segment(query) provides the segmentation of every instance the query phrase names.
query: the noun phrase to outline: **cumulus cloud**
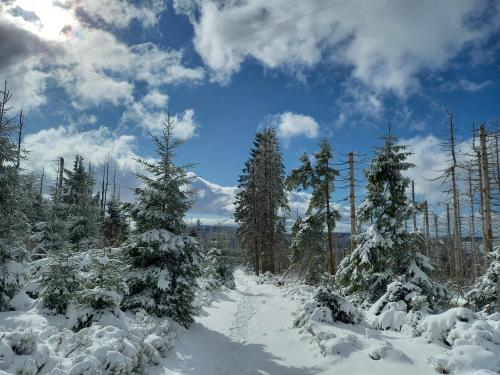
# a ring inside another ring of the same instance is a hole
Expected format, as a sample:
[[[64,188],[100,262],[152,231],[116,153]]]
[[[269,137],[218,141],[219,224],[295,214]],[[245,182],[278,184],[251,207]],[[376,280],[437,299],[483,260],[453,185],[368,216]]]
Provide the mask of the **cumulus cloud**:
[[[165,8],[165,2],[158,0],[148,0],[142,1],[140,7],[128,1],[106,0],[94,1],[96,0],[72,0],[67,3],[75,9],[77,14],[82,21],[89,20],[95,22],[99,22],[119,28],[124,28],[128,26],[132,20],[136,20],[141,23],[144,27],[151,27],[158,23],[159,15]]]
[[[41,170],[44,165],[48,165],[60,157],[63,157],[68,160],[72,160],[76,154],[83,156],[86,160],[94,165],[101,165],[105,163],[108,155],[112,155],[120,169],[129,170],[134,170],[136,163],[134,159],[137,158],[134,143],[136,138],[132,135],[121,135],[117,136],[112,133],[109,128],[103,126],[86,131],[80,131],[75,127],[70,127],[58,126],[60,127],[47,128],[25,136],[23,145],[30,153],[25,165],[31,170]],[[53,147],[55,143],[58,147]]]
[[[0,13],[0,48],[3,60],[10,62],[17,56],[16,64],[0,64],[1,78],[9,79],[9,84],[16,97],[16,104],[27,109],[36,107],[46,102],[45,90],[48,80],[67,91],[69,103],[80,110],[105,104],[117,106],[131,104],[138,86],[145,84],[145,91],[156,91],[159,86],[187,82],[198,82],[204,78],[204,70],[200,67],[188,67],[184,65],[182,51],[163,49],[151,42],[130,45],[116,37],[114,29],[105,26],[126,27],[134,17],[141,21],[143,27],[151,27],[156,24],[158,15],[165,7],[164,1],[151,0],[138,6],[128,1],[107,0],[101,3],[91,0],[68,0],[61,2],[35,2],[27,0],[13,0],[5,5],[5,12]]]
[[[122,125],[142,128],[147,132],[156,133],[161,130],[168,115],[167,111],[165,107],[168,102],[168,96],[157,91],[153,91],[140,100],[131,103],[123,113],[120,122]],[[198,125],[195,119],[195,113],[194,109],[187,109],[184,111],[172,116],[173,124],[173,133],[178,139],[186,140],[196,135]]]
[[[283,0],[269,2],[265,0],[220,2],[198,2],[194,0],[176,0],[174,4],[178,12],[187,14],[195,30],[194,44],[197,51],[212,71],[214,79],[226,80],[241,69],[243,62],[249,58],[254,58],[267,68],[281,68],[293,71],[310,68],[323,60],[351,68],[352,76],[377,91],[390,90],[402,95],[419,87],[418,74],[426,70],[439,70],[464,48],[482,40],[498,29],[500,19],[499,10],[486,0],[475,2],[464,0],[451,2],[419,1],[372,1],[358,2],[352,1],[334,2],[323,0],[311,2]],[[425,19],[425,27],[421,26]]]
[[[444,140],[431,135],[421,136],[405,139],[401,139],[400,143],[408,146],[408,150],[413,153],[408,159],[409,162],[415,165],[415,167],[407,171],[406,175],[415,181],[415,190],[416,194],[434,204],[441,202],[446,198],[446,192],[450,186],[444,185],[442,179],[438,179],[450,165],[450,155],[442,147]],[[457,143],[457,152],[463,155],[473,154],[470,149],[471,140],[465,140]],[[459,181],[460,184],[464,183]]]
[[[272,117],[272,124],[277,127],[279,136],[286,139],[302,135],[308,138],[316,138],[319,134],[319,126],[315,119],[309,116],[290,112],[284,112],[284,113],[276,115]]]

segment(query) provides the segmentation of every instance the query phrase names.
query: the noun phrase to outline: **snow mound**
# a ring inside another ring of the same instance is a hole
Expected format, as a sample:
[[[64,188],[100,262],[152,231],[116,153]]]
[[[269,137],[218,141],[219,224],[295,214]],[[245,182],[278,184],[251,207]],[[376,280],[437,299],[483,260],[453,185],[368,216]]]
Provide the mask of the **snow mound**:
[[[418,324],[417,329],[428,342],[441,342],[451,347],[451,350],[432,358],[431,361],[438,372],[445,373],[469,373],[473,371],[492,371],[496,373],[500,372],[500,323],[497,314],[490,316],[482,316],[466,308],[454,308],[438,315],[430,315],[426,317]]]
[[[362,317],[361,313],[355,308],[353,304],[348,301],[336,291],[323,286],[317,288],[313,298],[311,301],[305,303],[302,313],[297,317],[294,323],[295,327],[302,327],[308,323],[309,321],[321,323],[332,324],[337,321],[352,324],[360,323]]]
[[[73,375],[106,374],[126,374],[145,373],[150,366],[158,364],[161,358],[165,357],[172,348],[172,343],[176,336],[177,325],[169,320],[155,318],[143,313],[135,315],[127,315],[121,312],[104,314],[90,326],[76,331],[71,328],[74,319],[66,319],[60,316],[43,315],[45,311],[31,310],[26,318],[22,316],[16,318],[28,321],[35,315],[39,316],[38,322],[43,322],[43,326],[38,324],[34,329],[5,331],[5,327],[0,327],[0,370],[10,374],[69,374]]]

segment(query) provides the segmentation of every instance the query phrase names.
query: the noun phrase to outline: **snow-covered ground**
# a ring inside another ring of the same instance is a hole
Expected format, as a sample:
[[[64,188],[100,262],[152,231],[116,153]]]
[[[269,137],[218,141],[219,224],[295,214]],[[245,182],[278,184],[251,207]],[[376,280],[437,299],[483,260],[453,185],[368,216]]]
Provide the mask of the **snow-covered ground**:
[[[432,359],[450,349],[438,343],[429,343],[422,337],[409,337],[399,332],[371,330],[364,324],[355,325],[339,324],[322,327],[321,332],[293,328],[293,321],[298,308],[311,296],[312,290],[308,286],[296,285],[279,287],[268,283],[260,284],[255,277],[238,270],[235,274],[236,290],[227,290],[220,294],[210,307],[206,307],[192,328],[179,334],[174,350],[151,373],[158,375],[201,375],[268,374],[275,375],[350,374],[397,374],[414,375],[436,374]],[[313,335],[323,335],[322,340]]]
[[[143,373],[158,375],[227,375],[244,374],[295,375],[348,374],[421,375],[443,373],[462,375],[492,375],[500,373],[500,314],[485,316],[464,308],[451,309],[439,315],[428,315],[413,328],[400,331],[371,329],[375,326],[367,310],[361,323],[354,325],[337,322],[329,324],[313,319],[295,329],[294,321],[303,316],[304,306],[314,293],[314,288],[303,284],[290,283],[278,286],[275,278],[266,276],[257,278],[238,269],[235,273],[235,289],[224,288],[214,294],[207,290],[198,297],[200,305],[205,306],[190,329],[186,330],[164,318],[155,318],[142,314],[123,313],[119,310],[102,315],[92,326],[76,331],[72,330],[72,314],[53,316],[25,295],[17,300],[17,311],[0,312],[0,375],[11,374],[91,375]],[[388,310],[384,318],[400,316],[403,312]]]

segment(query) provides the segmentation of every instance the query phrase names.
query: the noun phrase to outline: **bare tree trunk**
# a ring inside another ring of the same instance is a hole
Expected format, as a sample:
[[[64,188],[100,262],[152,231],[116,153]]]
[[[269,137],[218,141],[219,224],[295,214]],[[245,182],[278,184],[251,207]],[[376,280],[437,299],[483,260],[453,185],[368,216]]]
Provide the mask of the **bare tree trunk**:
[[[479,207],[481,223],[483,247],[486,235],[486,231],[484,215],[484,206],[483,183],[483,171],[480,150],[475,148],[476,153],[477,157],[478,173],[479,193],[480,199],[480,207]],[[479,261],[481,272],[483,269],[484,264],[483,260],[480,255]]]
[[[455,251],[454,247],[455,243],[454,243],[451,231],[450,212],[450,208],[449,203],[446,203],[446,208],[447,230],[447,248],[449,267],[449,276],[452,277],[453,275],[453,268],[454,270],[453,263],[453,258]]]
[[[44,164],[42,167],[42,173],[40,179],[39,195],[40,199],[42,199],[43,189],[44,172]]]
[[[452,193],[453,203],[454,225],[454,240],[455,244],[454,249],[454,258],[455,264],[454,275],[456,279],[462,276],[462,264],[461,260],[462,252],[461,233],[460,218],[460,209],[456,178],[457,159],[456,157],[454,132],[453,115],[448,112],[449,118],[450,138],[450,142],[452,161],[451,171]]]
[[[413,179],[411,183],[412,203],[414,208],[416,203],[415,200],[415,190],[414,183]],[[413,231],[416,232],[417,232],[417,225],[416,216],[416,212],[414,209],[413,213],[412,217],[413,219]]]
[[[440,245],[439,233],[438,222],[438,215],[435,213],[433,213],[434,224],[435,236],[435,249],[436,261],[438,269],[439,270],[441,270],[441,264]]]
[[[56,193],[57,191],[57,201],[60,201],[62,198],[62,188],[63,184],[64,166],[64,160],[61,156],[60,158],[59,163],[59,170],[58,183]]]
[[[356,244],[355,238],[357,225],[356,224],[355,190],[354,181],[354,155],[352,151],[348,154],[349,156],[349,178],[350,192],[349,196],[350,202],[351,236],[350,238],[351,246],[351,253],[355,250]]]
[[[333,246],[332,232],[331,219],[330,196],[328,184],[326,184],[325,189],[326,198],[327,218],[328,243],[329,256],[330,268],[330,272],[333,276],[335,273],[336,267],[335,262]]]
[[[471,244],[473,259],[473,276],[475,279],[478,275],[478,258],[479,258],[476,244],[475,239],[475,226],[474,203],[474,194],[472,184],[472,169],[471,164],[467,164],[468,180],[468,184],[469,190],[468,194],[470,199],[470,230]]]
[[[21,152],[22,132],[23,131],[24,123],[23,111],[21,111],[19,115],[19,121],[18,140],[17,159],[16,167],[18,170],[20,166]]]
[[[429,217],[428,206],[428,202],[424,200],[424,217],[425,233],[426,253],[427,257],[431,258],[431,254],[430,233]]]
[[[482,169],[483,191],[482,190],[483,198],[483,207],[485,230],[485,236],[484,243],[485,251],[489,253],[493,251],[493,238],[492,234],[491,211],[491,195],[489,174],[488,163],[488,158],[486,142],[486,133],[485,129],[484,124],[481,124],[480,129],[480,142],[481,164]]]

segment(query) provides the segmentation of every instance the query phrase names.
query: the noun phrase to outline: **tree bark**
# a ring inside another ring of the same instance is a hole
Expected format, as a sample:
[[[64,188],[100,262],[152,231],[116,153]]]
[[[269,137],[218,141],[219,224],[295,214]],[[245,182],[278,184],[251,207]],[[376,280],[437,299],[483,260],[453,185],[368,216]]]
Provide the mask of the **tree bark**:
[[[349,197],[350,201],[351,231],[351,235],[350,239],[351,241],[351,253],[355,250],[356,244],[355,236],[357,227],[356,222],[355,192],[354,179],[354,155],[352,151],[349,154],[349,176],[350,192]]]
[[[482,169],[483,191],[482,190],[483,198],[483,207],[485,230],[485,236],[484,243],[485,251],[489,253],[493,251],[493,238],[492,234],[491,211],[491,195],[489,174],[488,163],[488,158],[486,142],[486,133],[484,124],[481,124],[480,129],[480,143],[481,165]]]
[[[326,184],[325,189],[326,198],[327,218],[328,243],[329,254],[330,266],[330,272],[333,276],[335,273],[336,268],[333,248],[332,230],[331,221],[331,211],[330,204],[329,189],[328,184]]]

